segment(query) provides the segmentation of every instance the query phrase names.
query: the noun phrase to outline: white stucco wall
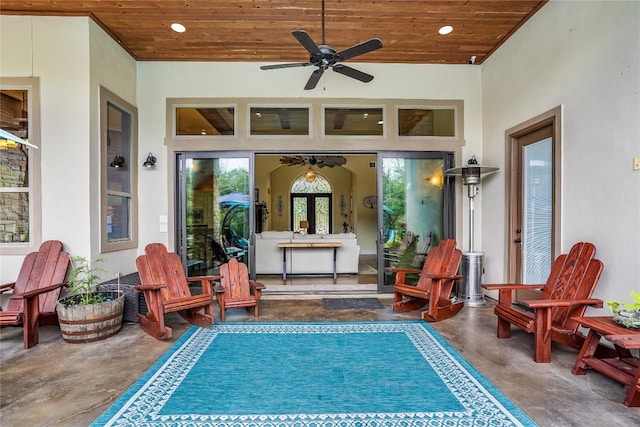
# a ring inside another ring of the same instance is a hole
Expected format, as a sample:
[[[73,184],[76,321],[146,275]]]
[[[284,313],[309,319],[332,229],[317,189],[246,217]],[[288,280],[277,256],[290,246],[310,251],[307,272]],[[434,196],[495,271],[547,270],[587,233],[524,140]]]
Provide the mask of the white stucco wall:
[[[42,198],[42,240],[54,239],[62,241],[67,251],[73,256],[78,255],[93,259],[99,254],[99,211],[99,85],[103,84],[135,105],[135,61],[94,23],[88,18],[75,17],[5,16],[0,17],[0,77],[38,77],[40,81],[41,120],[40,131]],[[0,259],[0,279],[2,283],[14,281],[24,256],[2,255]],[[118,262],[126,262],[129,270],[134,269],[134,260],[115,259],[107,254],[108,262],[106,268],[115,271],[122,271]]]
[[[460,162],[475,154],[482,164],[499,166],[503,170],[482,183],[476,216],[476,246],[485,252],[485,281],[498,282],[504,279],[505,189],[505,130],[561,104],[563,108],[562,249],[566,250],[577,240],[593,241],[606,268],[595,296],[626,300],[631,289],[638,289],[640,279],[640,172],[630,170],[633,156],[640,156],[640,2],[594,1],[550,1],[482,66],[360,64],[356,66],[376,76],[373,82],[365,85],[329,71],[314,91],[302,91],[309,74],[308,69],[259,70],[259,63],[186,63],[134,62],[118,45],[86,18],[0,16],[0,76],[5,77],[39,76],[41,92],[43,239],[61,238],[73,254],[95,257],[99,246],[98,150],[99,126],[98,88],[101,84],[139,108],[139,165],[150,151],[159,158],[156,170],[139,170],[139,253],[149,241],[168,242],[168,234],[159,232],[159,215],[169,215],[169,160],[165,144],[166,98],[189,97],[223,97],[463,99],[465,104],[464,127],[466,142]],[[132,272],[135,250],[109,255],[109,271]],[[13,281],[23,257],[1,256],[0,281]],[[461,215],[463,232],[458,241],[467,243],[468,234],[466,216]],[[465,215],[467,198],[460,191]]]
[[[597,246],[597,255],[606,265],[594,296],[606,299],[630,300],[630,290],[640,290],[640,171],[632,171],[633,157],[640,156],[640,1],[552,1],[546,5],[482,65],[483,123],[483,150],[485,162],[505,168],[505,130],[556,107],[562,105],[562,251],[566,252],[576,241],[591,241]],[[487,254],[485,261],[485,282],[498,283],[505,279],[505,174],[501,173],[482,187],[484,197],[481,208],[485,215],[482,224],[483,248]]]
[[[482,126],[481,119],[480,70],[479,66],[459,65],[358,64],[353,66],[375,76],[371,83],[364,84],[331,71],[327,71],[315,90],[307,91],[303,88],[311,72],[307,67],[264,71],[259,69],[260,63],[191,63],[139,62],[138,66],[138,105],[140,113],[140,154],[151,152],[158,157],[157,167],[151,171],[141,171],[139,175],[140,190],[141,248],[148,242],[158,241],[168,244],[171,240],[168,234],[159,232],[159,216],[165,215],[171,216],[170,194],[165,191],[171,176],[169,169],[173,160],[167,157],[167,149],[163,142],[166,136],[166,98],[264,98],[381,99],[464,100],[464,126],[465,144],[460,161],[465,161],[475,154],[482,161],[481,144]],[[320,146],[335,150],[355,149],[325,139]],[[227,150],[239,149],[235,140],[223,140],[216,149]],[[240,149],[268,149],[259,142],[251,141]],[[461,225],[460,242],[466,241],[467,226],[466,222]],[[358,146],[371,151],[371,145],[359,141]],[[418,142],[411,142],[416,149],[428,149]],[[310,149],[305,145],[287,149]],[[395,147],[382,147],[386,150],[403,149]],[[277,145],[270,141],[271,149],[277,149]],[[198,150],[198,143],[193,143],[194,150]],[[463,206],[461,212],[466,210],[466,199]]]
[[[100,180],[100,161],[108,162],[112,159],[101,159],[100,146],[100,86],[104,87],[131,105],[136,106],[136,62],[109,36],[95,23],[89,19],[90,61],[90,134],[91,148],[89,165],[91,165],[90,206],[88,215],[90,219],[91,253],[93,259],[100,257],[105,259],[104,267],[109,273],[107,278],[111,278],[116,271],[125,274],[135,271],[135,259],[137,255],[137,249],[125,250],[100,254],[101,205]],[[139,151],[138,158],[132,161],[130,167],[135,163],[139,173],[145,157]]]
[[[90,249],[89,233],[90,229],[89,212],[89,65],[88,20],[75,18],[0,16],[0,34],[2,53],[0,64],[0,74],[4,77],[40,77],[40,109],[41,113],[40,134],[42,189],[42,240],[54,239],[62,240],[66,249],[78,254],[88,254]],[[14,281],[24,257],[3,255],[0,264],[2,282]]]

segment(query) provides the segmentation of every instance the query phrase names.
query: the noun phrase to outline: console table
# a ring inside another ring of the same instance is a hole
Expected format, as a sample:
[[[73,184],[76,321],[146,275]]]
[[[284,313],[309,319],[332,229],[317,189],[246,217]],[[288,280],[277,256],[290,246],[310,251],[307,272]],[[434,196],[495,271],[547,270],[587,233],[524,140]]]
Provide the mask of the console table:
[[[589,328],[589,332],[584,342],[572,371],[573,375],[585,375],[587,368],[591,368],[625,385],[626,395],[624,401],[624,406],[635,407],[640,407],[640,371],[637,358],[633,357],[629,349],[640,349],[640,332],[625,328],[613,321],[612,317],[577,317],[573,319],[577,321],[583,326]],[[602,336],[614,344],[617,356],[613,358],[596,358],[595,353]]]
[[[287,261],[286,252],[287,248],[291,248],[293,250],[302,248],[307,249],[320,249],[333,248],[333,278],[336,279],[337,277],[336,261],[337,257],[337,249],[343,246],[341,242],[304,243],[300,242],[292,242],[290,243],[279,243],[277,248],[281,248],[283,252],[283,280],[286,280],[287,274]]]

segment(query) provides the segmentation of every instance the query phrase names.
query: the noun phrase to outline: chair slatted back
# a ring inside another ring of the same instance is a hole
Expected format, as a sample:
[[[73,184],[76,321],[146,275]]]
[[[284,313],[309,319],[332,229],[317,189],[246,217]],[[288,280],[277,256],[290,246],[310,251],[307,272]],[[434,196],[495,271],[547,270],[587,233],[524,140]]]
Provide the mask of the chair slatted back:
[[[146,246],[144,255],[139,256],[136,260],[136,264],[142,285],[161,285],[166,283],[167,287],[161,290],[162,296],[165,303],[178,299],[191,296],[191,292],[182,264],[180,257],[175,253],[167,251],[166,247],[160,243],[153,243]]]
[[[602,262],[594,258],[596,249],[593,244],[585,242],[579,242],[573,245],[569,253],[561,255],[555,260],[547,282],[542,291],[541,299],[558,299],[577,300],[591,298],[593,292],[598,281],[603,268]],[[557,307],[552,310],[552,318],[554,323],[562,325],[572,330],[578,324],[570,318],[583,315],[586,309],[585,304],[575,308],[567,307]]]
[[[61,241],[51,240],[43,242],[37,252],[33,252],[27,255],[24,260],[14,286],[13,291],[13,295],[20,295],[26,292],[35,290],[64,282],[70,259],[68,253],[63,251],[63,247]],[[56,288],[58,289],[39,295],[39,307],[40,313],[48,314],[55,313],[56,302],[58,300],[61,288]],[[24,309],[24,302],[20,299],[10,299],[7,305],[6,312],[22,312]]]
[[[456,241],[452,239],[442,239],[437,247],[433,247],[428,253],[421,272],[421,275],[416,285],[418,289],[430,290],[432,281],[430,278],[423,276],[424,274],[439,275],[445,275],[452,276],[457,274],[462,255],[461,250],[456,248]]]
[[[220,267],[220,283],[225,289],[225,301],[241,301],[248,300],[252,298],[250,291],[249,278],[248,270],[246,264],[240,262],[235,258],[231,258],[228,262]]]

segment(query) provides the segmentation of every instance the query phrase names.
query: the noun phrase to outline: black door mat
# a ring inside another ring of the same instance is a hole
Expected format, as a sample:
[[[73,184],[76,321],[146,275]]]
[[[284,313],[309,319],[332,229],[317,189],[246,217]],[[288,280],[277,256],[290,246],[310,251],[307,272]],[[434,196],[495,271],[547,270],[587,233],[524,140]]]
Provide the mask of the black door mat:
[[[386,307],[376,298],[323,298],[322,302],[324,310],[335,310],[358,309],[383,309]]]

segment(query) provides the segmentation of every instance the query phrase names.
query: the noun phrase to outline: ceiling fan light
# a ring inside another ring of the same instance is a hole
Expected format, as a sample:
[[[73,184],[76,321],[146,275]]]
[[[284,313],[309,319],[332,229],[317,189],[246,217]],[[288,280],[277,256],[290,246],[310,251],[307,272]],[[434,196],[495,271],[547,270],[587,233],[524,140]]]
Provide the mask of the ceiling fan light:
[[[316,177],[316,174],[314,170],[310,168],[306,173],[304,179],[309,182],[311,182],[315,181]]]
[[[442,27],[438,30],[438,31],[440,35],[445,35],[450,33],[453,31],[453,27],[449,25],[447,25]]]

